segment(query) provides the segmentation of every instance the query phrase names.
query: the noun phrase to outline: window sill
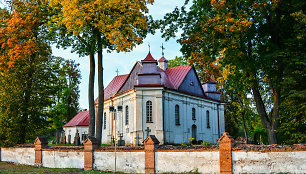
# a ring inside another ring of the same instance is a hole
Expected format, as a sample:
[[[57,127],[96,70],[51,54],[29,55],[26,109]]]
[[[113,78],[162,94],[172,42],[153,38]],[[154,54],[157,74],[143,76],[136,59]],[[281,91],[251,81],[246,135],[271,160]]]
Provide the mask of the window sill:
[[[197,120],[195,119],[191,119],[195,121]]]
[[[145,122],[148,123],[154,123],[152,122]]]

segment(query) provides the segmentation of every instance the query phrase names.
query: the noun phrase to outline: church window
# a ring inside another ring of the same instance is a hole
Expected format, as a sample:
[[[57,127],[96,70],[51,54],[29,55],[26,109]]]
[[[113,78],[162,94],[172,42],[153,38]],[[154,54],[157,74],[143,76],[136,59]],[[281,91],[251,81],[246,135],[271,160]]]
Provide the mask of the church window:
[[[207,128],[210,128],[210,120],[209,111],[207,109],[206,114],[206,118],[207,124]]]
[[[192,120],[196,120],[196,112],[195,108],[192,108]]]
[[[128,125],[129,121],[129,110],[128,106],[126,106],[125,119],[125,124]]]
[[[116,108],[114,111],[114,120],[116,120]]]
[[[175,121],[176,125],[180,125],[180,120],[179,109],[179,105],[175,105]]]
[[[152,102],[151,101],[147,101],[146,104],[146,122],[152,122]]]
[[[106,128],[106,111],[104,114],[104,123],[103,124],[105,130]]]

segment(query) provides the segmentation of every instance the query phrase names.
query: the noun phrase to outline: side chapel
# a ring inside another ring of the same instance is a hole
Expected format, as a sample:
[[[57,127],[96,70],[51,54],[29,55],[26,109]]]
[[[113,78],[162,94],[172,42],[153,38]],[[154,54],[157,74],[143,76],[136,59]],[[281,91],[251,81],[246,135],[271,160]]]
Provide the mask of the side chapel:
[[[201,83],[195,70],[192,66],[186,65],[170,68],[167,67],[167,61],[164,56],[157,61],[149,52],[145,59],[136,62],[128,75],[118,75],[109,83],[104,92],[104,109],[102,129],[102,144],[111,144],[116,134],[116,139],[127,144],[139,145],[146,139],[148,135],[155,135],[162,144],[179,144],[185,141],[190,141],[192,138],[197,141],[201,140],[215,143],[225,130],[224,115],[224,103],[220,99],[220,93],[216,92],[216,82],[212,80],[206,83]],[[73,140],[74,134],[68,135],[66,131],[72,130],[76,131],[78,127],[82,128],[80,136],[86,135],[87,131],[84,131],[84,122],[86,122],[88,127],[88,112],[83,112],[83,114],[78,114],[64,126],[65,133]],[[96,111],[99,104],[96,98],[95,103]]]

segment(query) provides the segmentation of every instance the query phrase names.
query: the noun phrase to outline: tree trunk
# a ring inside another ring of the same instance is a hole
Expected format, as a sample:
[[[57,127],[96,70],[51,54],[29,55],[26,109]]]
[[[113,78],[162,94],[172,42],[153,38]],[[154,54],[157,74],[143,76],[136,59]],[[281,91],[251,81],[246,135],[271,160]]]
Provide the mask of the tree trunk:
[[[104,94],[103,75],[103,62],[102,47],[101,36],[99,32],[97,33],[98,49],[98,84],[99,92],[98,103],[99,101],[97,114],[96,131],[96,138],[99,143],[99,145],[101,144],[102,134],[102,126],[103,118],[104,100]]]
[[[89,108],[89,125],[88,136],[94,137],[95,135],[95,115],[94,98],[94,85],[95,69],[95,65],[94,54],[90,54],[90,67],[89,84],[88,92]]]
[[[273,88],[273,107],[271,111],[270,117],[271,123],[270,129],[268,131],[268,136],[269,142],[274,142],[271,144],[277,144],[277,137],[276,133],[278,125],[279,112],[280,96],[280,89],[279,89],[274,90]]]
[[[242,114],[243,128],[244,130],[246,141],[245,143],[248,144],[249,143],[248,138],[247,127],[246,129],[245,115],[244,104],[242,100],[240,95],[238,93],[238,97],[241,107],[242,111],[243,109]],[[244,98],[246,98],[245,96]]]
[[[253,95],[255,100],[257,111],[259,113],[261,120],[267,131],[268,136],[268,140],[269,144],[277,144],[276,133],[275,129],[276,124],[276,120],[274,119],[269,119],[268,115],[267,115],[266,111],[262,98],[260,94],[260,92],[258,88],[257,82],[255,82],[252,86]],[[277,107],[278,109],[278,106]],[[272,114],[273,116],[273,113]]]
[[[245,143],[248,144],[249,143],[247,130],[246,126],[245,117],[245,112],[243,111],[242,115],[243,127],[245,135],[246,141]]]
[[[59,144],[59,140],[60,134],[59,132],[60,128],[57,128],[56,131],[56,144]]]
[[[25,84],[24,99],[24,101],[22,109],[22,117],[20,121],[21,121],[19,125],[20,125],[20,135],[18,143],[20,144],[24,144],[26,141],[27,129],[29,118],[30,113],[29,112],[30,108],[30,104],[32,92],[32,84],[33,74],[35,70],[34,67],[35,66],[34,63],[36,54],[32,55],[29,63],[30,65],[29,69],[25,70],[27,71],[27,80]]]

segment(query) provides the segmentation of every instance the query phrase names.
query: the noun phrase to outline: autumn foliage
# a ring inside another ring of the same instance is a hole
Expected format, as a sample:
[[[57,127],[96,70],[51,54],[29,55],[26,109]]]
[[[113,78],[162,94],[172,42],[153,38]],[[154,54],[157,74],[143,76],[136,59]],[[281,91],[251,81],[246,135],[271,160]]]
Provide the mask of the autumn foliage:
[[[182,46],[181,50],[190,63],[198,67],[204,80],[212,77],[223,84],[223,90],[229,92],[233,95],[248,93],[253,96],[253,101],[262,124],[265,129],[270,144],[277,143],[277,134],[280,135],[279,126],[283,123],[280,119],[288,121],[286,118],[290,118],[294,120],[289,111],[282,110],[284,105],[283,101],[287,99],[285,96],[297,93],[299,97],[295,98],[301,103],[305,103],[305,92],[299,89],[303,78],[301,64],[305,64],[305,49],[303,48],[305,44],[305,31],[301,30],[300,26],[305,26],[305,1],[275,0],[196,0],[190,1],[186,0],[185,4],[181,9],[177,8],[172,12],[165,15],[164,20],[159,21],[164,37],[169,38],[175,36],[174,33],[180,29],[184,30],[178,40]],[[300,120],[304,112],[295,112],[296,120]],[[301,120],[296,127],[299,131],[303,131],[300,127],[306,123]],[[288,90],[288,84],[295,86],[295,89]],[[191,4],[189,10],[187,10],[187,3]],[[287,131],[285,134],[292,134]]]

